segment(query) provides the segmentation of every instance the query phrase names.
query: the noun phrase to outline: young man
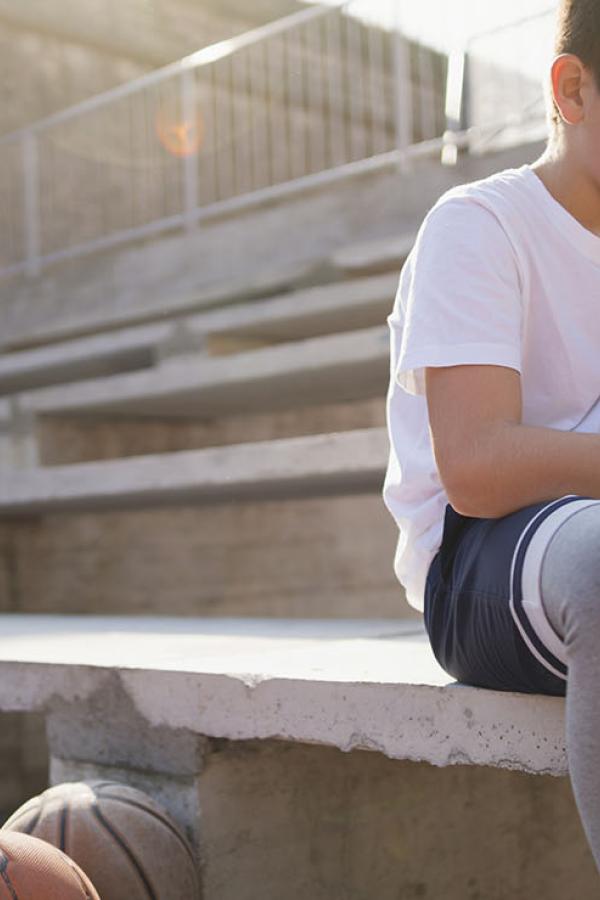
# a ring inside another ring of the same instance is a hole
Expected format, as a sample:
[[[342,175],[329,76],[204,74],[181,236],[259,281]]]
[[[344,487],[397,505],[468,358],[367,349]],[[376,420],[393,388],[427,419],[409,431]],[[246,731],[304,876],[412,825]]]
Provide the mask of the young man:
[[[400,531],[393,567],[411,605],[422,612],[433,651],[440,665],[457,680],[482,687],[566,696],[567,749],[574,794],[594,857],[600,867],[600,599],[600,0],[561,0],[556,19],[555,54],[548,81],[552,135],[540,159],[446,191],[426,215],[401,275],[390,324],[390,382],[386,407],[391,452],[382,496]]]

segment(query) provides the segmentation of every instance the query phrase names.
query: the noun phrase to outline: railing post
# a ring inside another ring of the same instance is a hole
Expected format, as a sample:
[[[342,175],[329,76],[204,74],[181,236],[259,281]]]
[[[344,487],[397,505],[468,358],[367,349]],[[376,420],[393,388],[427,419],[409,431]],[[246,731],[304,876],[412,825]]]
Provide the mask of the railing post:
[[[27,130],[24,134],[22,139],[24,194],[24,219],[26,272],[28,276],[33,277],[37,276],[41,270],[40,249],[39,187],[39,165],[37,136],[33,130]]]
[[[191,67],[182,69],[180,86],[181,90],[181,114],[184,125],[188,127],[191,135],[190,146],[184,146],[182,159],[183,165],[184,214],[186,227],[189,231],[196,226],[197,220],[196,213],[199,205],[198,188],[198,153],[197,148],[199,143],[196,139],[196,130],[198,126],[198,120],[196,104],[196,97],[195,70]]]
[[[412,144],[413,134],[413,124],[412,101],[413,88],[411,75],[410,56],[410,45],[407,37],[400,28],[399,4],[397,2],[393,34],[393,68],[394,102],[395,146],[399,153],[398,169],[402,172],[410,171],[412,165],[405,150]]]
[[[459,150],[456,134],[467,127],[465,111],[466,107],[465,103],[467,84],[467,69],[468,55],[466,46],[460,46],[451,51],[448,60],[445,106],[446,128],[443,137],[443,142],[441,152],[441,165],[456,166]]]

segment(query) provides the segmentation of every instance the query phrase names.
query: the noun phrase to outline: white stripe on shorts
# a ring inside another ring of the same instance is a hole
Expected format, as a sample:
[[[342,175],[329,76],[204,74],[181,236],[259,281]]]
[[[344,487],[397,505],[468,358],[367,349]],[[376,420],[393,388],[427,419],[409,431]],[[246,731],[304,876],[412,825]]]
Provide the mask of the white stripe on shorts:
[[[579,510],[595,504],[600,504],[600,499],[581,498],[560,506],[546,517],[535,530],[530,540],[524,555],[521,578],[522,606],[533,629],[544,646],[566,666],[567,662],[565,645],[550,623],[542,603],[540,581],[542,561],[549,543],[559,526]],[[539,511],[525,529],[518,542],[514,552],[511,567],[511,590],[510,609],[519,630],[531,651],[545,667],[564,680],[565,676],[540,655],[527,636],[515,613],[512,591],[513,570],[518,549],[525,535],[545,509],[558,501],[554,500]],[[579,495],[563,495],[575,497]]]

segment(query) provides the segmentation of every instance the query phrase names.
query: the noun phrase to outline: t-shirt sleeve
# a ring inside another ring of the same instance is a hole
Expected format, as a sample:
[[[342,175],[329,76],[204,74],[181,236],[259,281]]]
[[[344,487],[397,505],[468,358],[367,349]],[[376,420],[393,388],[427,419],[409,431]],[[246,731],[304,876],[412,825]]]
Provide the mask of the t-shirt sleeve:
[[[397,301],[390,316],[398,344],[398,352],[393,373],[396,382],[410,394],[425,394],[424,367],[429,366],[446,366],[464,364],[491,364],[511,367],[521,372],[521,341],[523,314],[522,281],[518,260],[513,245],[499,219],[485,206],[468,198],[451,198],[431,210],[419,230],[415,244],[401,272]]]

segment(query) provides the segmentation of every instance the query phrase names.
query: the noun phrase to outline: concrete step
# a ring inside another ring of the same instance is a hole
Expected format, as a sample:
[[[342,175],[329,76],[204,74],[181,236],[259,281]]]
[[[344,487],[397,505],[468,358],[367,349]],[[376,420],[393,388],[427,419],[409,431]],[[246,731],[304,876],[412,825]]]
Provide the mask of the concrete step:
[[[126,328],[66,342],[54,343],[32,349],[16,351],[0,355],[0,393],[9,394],[39,386],[54,384],[107,375],[152,366],[156,360],[156,347],[168,339],[172,331],[172,323],[157,323],[133,328]]]
[[[291,342],[222,357],[200,359],[195,355],[167,360],[154,370],[119,375],[24,393],[19,401],[21,411],[25,416],[128,417],[153,417],[198,419],[225,416],[238,412],[258,412],[289,408],[293,405],[356,401],[376,396],[384,396],[389,375],[389,330],[387,324],[371,328]]]
[[[373,326],[382,323],[391,311],[399,279],[399,271],[296,290],[278,297],[232,306],[188,317],[184,323],[191,334],[205,337],[208,352],[222,340],[229,339],[235,348],[235,341],[252,338],[269,343],[291,341]]]
[[[372,326],[384,321],[392,306],[399,274],[391,274],[311,287],[260,300],[247,300],[185,317],[174,317],[162,322],[110,331],[78,339],[0,355],[0,395],[38,387],[81,380],[150,367],[162,358],[190,351],[208,355],[233,352],[249,348]]]
[[[411,231],[397,236],[388,236],[352,244],[342,248],[332,255],[331,262],[333,269],[348,277],[354,277],[399,270],[413,247],[416,237],[416,231]]]
[[[6,351],[19,351],[140,326],[164,322],[168,318],[192,315],[201,311],[268,297],[304,287],[320,285],[339,280],[339,273],[334,270],[328,260],[317,255],[301,260],[273,261],[273,254],[266,260],[249,260],[246,270],[232,272],[230,264],[219,277],[190,286],[187,278],[189,266],[189,245],[187,249],[187,263],[158,278],[160,288],[157,292],[157,273],[154,264],[162,257],[163,249],[169,238],[162,237],[156,242],[151,242],[150,257],[141,262],[125,263],[128,297],[115,291],[115,267],[124,261],[117,251],[117,260],[110,254],[106,257],[114,278],[93,287],[101,292],[94,298],[92,316],[84,303],[64,303],[54,281],[51,289],[50,311],[39,308],[43,298],[28,290],[29,303],[37,303],[23,320],[18,313],[14,322],[7,318],[0,345]],[[86,280],[97,274],[88,261],[82,263],[83,281],[78,284],[78,294],[84,293],[89,284]],[[221,248],[219,252],[231,263],[230,246],[232,242],[227,242],[227,251]],[[128,302],[140,289],[141,295],[133,310]],[[18,307],[25,303],[25,297],[21,294],[15,299]],[[215,250],[211,248],[206,251],[214,260]],[[125,274],[122,269],[116,275],[118,281]],[[29,281],[19,287],[23,292]],[[130,250],[126,249],[122,252],[128,257]],[[207,236],[203,228],[201,240]],[[199,268],[197,258],[193,269]],[[177,277],[183,275],[184,285]]]
[[[208,503],[290,497],[327,496],[379,490],[382,485],[389,448],[386,428],[368,428],[352,431],[205,448],[197,450],[62,466],[40,467],[15,471],[0,470],[0,517],[87,510],[135,508],[183,503]]]

